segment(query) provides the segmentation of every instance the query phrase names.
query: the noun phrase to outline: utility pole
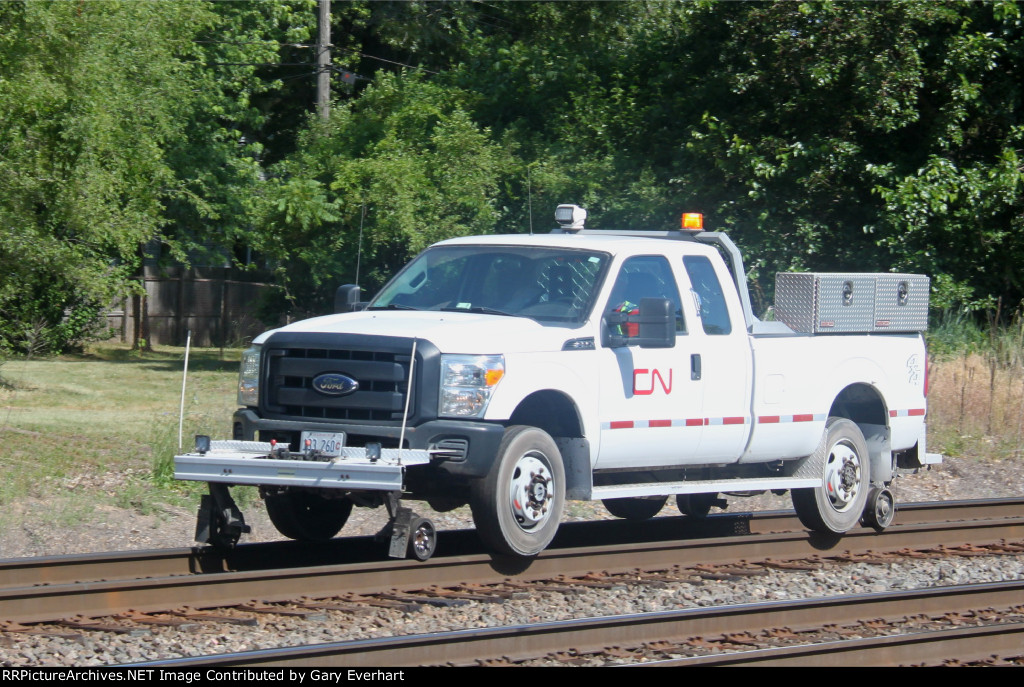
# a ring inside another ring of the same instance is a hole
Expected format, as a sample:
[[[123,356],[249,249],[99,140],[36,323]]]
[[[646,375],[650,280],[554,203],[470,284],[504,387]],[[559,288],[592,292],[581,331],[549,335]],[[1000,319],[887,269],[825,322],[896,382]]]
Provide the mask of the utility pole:
[[[330,79],[331,73],[330,62],[330,21],[331,15],[330,0],[318,0],[319,9],[318,18],[317,71],[318,78],[317,83],[317,109],[322,120],[326,122],[329,118],[330,110]]]

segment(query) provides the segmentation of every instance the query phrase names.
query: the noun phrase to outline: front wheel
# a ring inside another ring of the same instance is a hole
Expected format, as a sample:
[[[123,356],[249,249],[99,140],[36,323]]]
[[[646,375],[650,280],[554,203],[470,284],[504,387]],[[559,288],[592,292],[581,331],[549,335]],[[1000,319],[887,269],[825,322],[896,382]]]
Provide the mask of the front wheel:
[[[842,534],[857,525],[864,511],[870,486],[870,466],[866,443],[858,426],[846,418],[832,417],[827,420],[822,443],[810,459],[812,468],[822,477],[822,485],[817,488],[792,490],[792,501],[800,521],[811,530],[824,533]]]
[[[329,499],[314,493],[303,491],[287,491],[279,493],[267,493],[264,498],[269,518],[279,532],[286,537],[297,540],[311,542],[322,542],[330,540],[338,533],[347,521],[353,506],[352,501],[347,498]]]
[[[538,555],[552,540],[558,528],[564,503],[565,487],[564,470],[560,453],[553,439],[545,431],[529,426],[513,426],[506,429],[489,474],[472,485],[471,506],[477,531],[485,544],[495,552],[522,557]]]

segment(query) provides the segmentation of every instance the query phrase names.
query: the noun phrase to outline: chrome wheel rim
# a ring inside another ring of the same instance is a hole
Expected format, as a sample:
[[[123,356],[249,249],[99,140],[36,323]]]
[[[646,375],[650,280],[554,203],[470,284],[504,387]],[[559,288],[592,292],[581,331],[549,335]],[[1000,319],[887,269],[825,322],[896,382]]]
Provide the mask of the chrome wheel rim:
[[[837,512],[845,512],[854,506],[861,488],[861,480],[862,468],[860,457],[849,442],[844,440],[837,443],[832,447],[825,466],[825,490],[832,508]]]
[[[422,523],[415,530],[412,537],[412,545],[414,554],[417,558],[422,560],[430,556],[433,551],[435,539],[435,533],[432,527],[426,523]]]
[[[509,484],[509,504],[515,521],[522,530],[530,532],[540,527],[550,518],[555,491],[553,476],[546,458],[542,453],[533,451],[525,454],[516,461]]]

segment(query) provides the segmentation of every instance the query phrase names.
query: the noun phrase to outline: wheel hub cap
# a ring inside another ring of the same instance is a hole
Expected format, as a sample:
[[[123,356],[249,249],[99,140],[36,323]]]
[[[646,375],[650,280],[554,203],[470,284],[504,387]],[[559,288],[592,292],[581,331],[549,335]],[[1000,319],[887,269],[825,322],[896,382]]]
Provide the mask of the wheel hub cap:
[[[509,487],[510,502],[512,511],[516,521],[523,530],[531,530],[544,523],[550,515],[553,495],[552,473],[541,454],[530,453],[521,457],[516,464]]]
[[[431,528],[422,525],[417,528],[413,534],[413,546],[416,552],[420,557],[432,551],[433,545],[433,538],[434,534]]]
[[[827,493],[833,508],[838,512],[843,512],[852,507],[858,495],[861,478],[861,465],[859,456],[846,442],[839,442],[833,448],[828,458],[825,477]]]

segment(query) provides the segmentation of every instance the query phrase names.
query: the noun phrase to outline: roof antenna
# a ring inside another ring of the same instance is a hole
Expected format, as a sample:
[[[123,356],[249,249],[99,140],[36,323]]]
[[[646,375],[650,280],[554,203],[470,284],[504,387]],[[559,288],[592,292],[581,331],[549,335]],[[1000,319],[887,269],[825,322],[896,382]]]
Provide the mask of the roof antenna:
[[[363,227],[366,211],[365,202],[361,207],[361,216],[359,234],[357,249],[357,264],[355,278],[355,284],[359,285],[359,279],[361,259],[361,248],[363,232]]]
[[[528,201],[529,223],[530,235],[533,235],[532,210],[532,195],[531,174],[530,165],[527,166],[528,186]]]

